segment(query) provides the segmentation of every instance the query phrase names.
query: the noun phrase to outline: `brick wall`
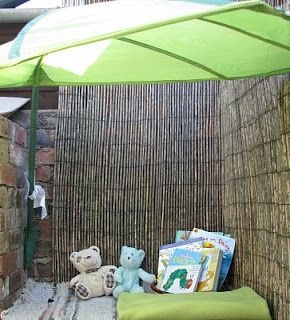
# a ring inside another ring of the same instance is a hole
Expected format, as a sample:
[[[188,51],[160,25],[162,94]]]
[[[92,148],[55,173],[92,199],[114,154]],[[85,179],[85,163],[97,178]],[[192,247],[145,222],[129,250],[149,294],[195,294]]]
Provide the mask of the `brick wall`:
[[[5,118],[0,116],[0,309],[6,309],[20,295],[22,287],[26,280],[26,273],[23,268],[23,244],[24,226],[26,221],[27,213],[25,197],[27,193],[27,185],[24,177],[24,173],[27,168],[27,131]]]
[[[29,276],[36,279],[44,281],[52,281],[52,227],[51,222],[53,187],[54,159],[54,148],[55,134],[57,110],[40,110],[38,115],[37,134],[36,166],[36,184],[41,185],[44,187],[46,194],[46,201],[48,212],[48,218],[44,220],[40,220],[36,214],[34,220],[40,232],[36,247],[36,250],[33,259],[33,263],[32,267],[29,271]],[[29,124],[30,110],[20,110],[11,117],[11,120],[20,126],[25,129],[29,129]]]

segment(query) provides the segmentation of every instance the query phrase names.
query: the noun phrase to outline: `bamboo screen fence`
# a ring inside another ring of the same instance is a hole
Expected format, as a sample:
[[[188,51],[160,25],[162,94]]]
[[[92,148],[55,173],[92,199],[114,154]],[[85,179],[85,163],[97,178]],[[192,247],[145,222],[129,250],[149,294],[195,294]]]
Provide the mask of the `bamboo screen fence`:
[[[223,139],[224,177],[225,185],[223,214],[225,231],[231,233],[237,240],[236,253],[234,262],[233,275],[235,288],[247,284],[268,300],[274,319],[287,320],[290,314],[289,302],[290,230],[289,225],[290,201],[289,197],[290,181],[290,76],[266,78],[226,82],[221,83],[220,100],[222,132]]]
[[[61,88],[56,148],[53,230],[54,261],[53,272],[56,281],[67,280],[75,273],[68,260],[69,252],[96,244],[100,246],[105,263],[117,263],[121,245],[125,244],[144,248],[147,254],[145,268],[156,272],[156,264],[159,245],[173,240],[176,229],[197,226],[211,230],[222,230],[230,233],[237,238],[237,249],[234,263],[233,276],[235,287],[248,284],[268,300],[274,319],[287,320],[290,312],[288,291],[289,279],[289,143],[290,129],[289,98],[290,86],[288,77],[222,82],[220,92],[218,83],[212,82],[193,84]],[[80,0],[64,0],[64,5],[77,5],[86,3]],[[286,2],[278,1],[268,2],[274,6],[286,6]]]
[[[220,191],[221,175],[220,166],[219,115],[216,109],[218,83],[208,82],[201,84],[107,86],[72,88],[62,88],[60,96],[59,117],[57,130],[53,227],[54,227],[54,276],[57,281],[67,280],[75,273],[68,259],[70,252],[96,244],[101,248],[104,263],[118,264],[120,249],[124,244],[142,248],[146,251],[146,269],[156,272],[158,257],[159,245],[173,242],[176,229],[198,226],[211,230],[221,229],[221,208]]]

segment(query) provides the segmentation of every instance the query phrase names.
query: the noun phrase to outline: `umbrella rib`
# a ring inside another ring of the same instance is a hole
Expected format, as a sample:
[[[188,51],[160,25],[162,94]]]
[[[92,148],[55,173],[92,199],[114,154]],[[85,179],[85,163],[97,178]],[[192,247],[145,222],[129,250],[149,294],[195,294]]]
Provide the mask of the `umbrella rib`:
[[[219,79],[224,79],[224,80],[228,79],[227,77],[222,74],[219,73],[204,65],[180,55],[174,53],[154,46],[141,42],[127,38],[123,37],[121,37],[117,39],[117,40],[125,42],[141,47],[160,53],[166,55],[175,59],[186,63],[199,68],[215,76]]]
[[[290,51],[290,47],[286,45],[270,40],[258,35],[256,35],[247,31],[240,29],[240,28],[225,24],[225,23],[214,21],[207,18],[198,18],[197,20],[203,21],[209,23],[224,27],[228,29],[230,29],[245,35],[256,39],[267,43],[280,48]]]

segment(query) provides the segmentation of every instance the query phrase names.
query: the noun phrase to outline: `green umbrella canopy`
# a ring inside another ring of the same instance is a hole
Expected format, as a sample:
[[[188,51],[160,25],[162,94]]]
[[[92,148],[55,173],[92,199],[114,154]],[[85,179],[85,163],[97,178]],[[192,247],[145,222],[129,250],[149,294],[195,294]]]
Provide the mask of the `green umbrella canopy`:
[[[236,2],[203,0],[198,1],[184,0],[122,0],[100,3],[84,6],[59,9],[45,14],[28,23],[18,35],[15,40],[0,47],[0,87],[43,86],[99,84],[166,82],[191,81],[217,79],[233,79],[253,76],[282,74],[290,71],[290,17],[259,1]]]

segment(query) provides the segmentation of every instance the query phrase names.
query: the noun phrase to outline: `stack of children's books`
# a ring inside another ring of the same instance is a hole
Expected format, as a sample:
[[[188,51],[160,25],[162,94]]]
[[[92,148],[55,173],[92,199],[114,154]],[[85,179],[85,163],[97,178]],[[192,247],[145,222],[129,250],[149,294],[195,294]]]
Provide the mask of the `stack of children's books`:
[[[186,231],[180,230],[176,232],[175,243],[160,246],[158,267],[157,286],[159,290],[171,293],[191,293],[197,291],[217,291],[222,285],[226,277],[230,267],[233,256],[235,244],[235,240],[228,235],[221,232],[209,232],[195,227],[192,231]]]

